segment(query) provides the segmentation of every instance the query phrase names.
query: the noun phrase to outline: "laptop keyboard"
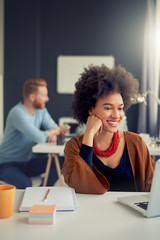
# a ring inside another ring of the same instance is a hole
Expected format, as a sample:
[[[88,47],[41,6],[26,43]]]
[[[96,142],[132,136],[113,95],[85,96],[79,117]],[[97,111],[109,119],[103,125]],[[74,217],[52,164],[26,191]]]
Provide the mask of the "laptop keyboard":
[[[148,205],[148,201],[144,201],[146,202],[142,202],[134,203],[135,205],[145,210],[147,210]]]

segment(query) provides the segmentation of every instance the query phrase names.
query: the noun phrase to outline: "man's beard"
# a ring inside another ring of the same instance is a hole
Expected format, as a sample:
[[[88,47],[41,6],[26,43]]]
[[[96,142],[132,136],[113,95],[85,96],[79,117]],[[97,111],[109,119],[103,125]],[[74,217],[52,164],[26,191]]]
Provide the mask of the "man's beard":
[[[44,109],[45,107],[45,103],[43,103],[43,104],[38,102],[35,100],[33,104],[33,107],[36,109]]]

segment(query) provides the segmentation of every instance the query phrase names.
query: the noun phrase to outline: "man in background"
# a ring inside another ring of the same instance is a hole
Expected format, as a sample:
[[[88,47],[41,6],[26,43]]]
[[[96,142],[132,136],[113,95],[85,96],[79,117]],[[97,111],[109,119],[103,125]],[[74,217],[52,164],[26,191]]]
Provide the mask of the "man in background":
[[[38,156],[32,154],[32,146],[37,143],[51,142],[55,142],[57,137],[60,133],[60,129],[53,119],[52,119],[45,106],[49,99],[48,95],[47,84],[44,79],[29,79],[24,83],[23,92],[23,97],[24,101],[19,103],[11,109],[8,115],[5,128],[4,137],[0,146],[0,179],[19,188],[23,189],[29,186],[33,186],[32,177],[37,176],[45,172],[46,165],[47,161],[47,155],[43,154]],[[53,173],[52,167],[53,169],[54,167],[52,163],[51,170],[49,176],[47,185],[53,185],[56,180],[57,180]]]

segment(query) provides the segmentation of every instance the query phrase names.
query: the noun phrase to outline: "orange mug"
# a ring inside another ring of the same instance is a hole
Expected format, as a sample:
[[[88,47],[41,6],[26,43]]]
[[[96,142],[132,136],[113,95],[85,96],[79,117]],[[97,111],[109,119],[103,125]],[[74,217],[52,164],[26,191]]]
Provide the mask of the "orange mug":
[[[11,217],[13,214],[14,205],[15,193],[15,189],[16,187],[12,185],[4,184],[5,185],[0,185],[0,219],[7,218]]]

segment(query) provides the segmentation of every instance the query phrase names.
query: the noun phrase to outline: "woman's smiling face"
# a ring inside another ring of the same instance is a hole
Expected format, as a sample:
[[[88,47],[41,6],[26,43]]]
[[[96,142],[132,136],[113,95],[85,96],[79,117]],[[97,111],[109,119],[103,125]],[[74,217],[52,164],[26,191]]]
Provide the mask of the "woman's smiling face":
[[[109,95],[98,100],[95,107],[91,109],[92,114],[93,114],[100,118],[103,124],[103,130],[106,131],[113,132],[113,133],[117,131],[118,127],[120,124],[124,116],[124,105],[122,97],[120,93],[113,93]]]

